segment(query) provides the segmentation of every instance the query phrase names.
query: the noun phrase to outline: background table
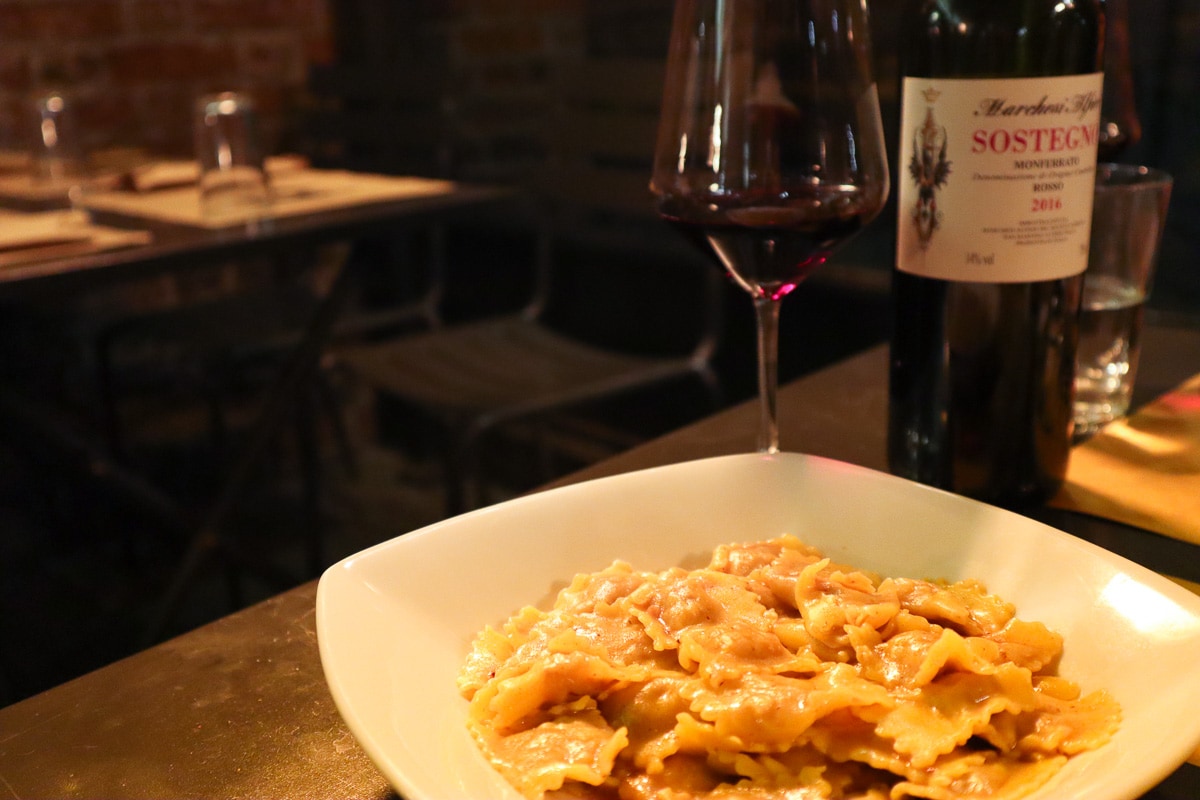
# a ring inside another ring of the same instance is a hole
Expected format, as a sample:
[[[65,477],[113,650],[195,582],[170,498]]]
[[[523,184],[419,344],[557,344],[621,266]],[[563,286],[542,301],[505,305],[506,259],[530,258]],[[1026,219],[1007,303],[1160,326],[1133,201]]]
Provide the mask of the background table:
[[[321,673],[315,630],[315,581],[0,711],[0,789],[15,800],[34,798],[208,798],[388,798],[394,795],[339,718]],[[883,463],[887,351],[880,346],[783,387],[780,399],[783,446],[879,468]],[[758,409],[747,403],[615,457],[558,482],[565,483],[706,456],[745,451],[754,440]],[[1200,370],[1200,331],[1163,325],[1147,332],[1141,401]],[[1141,531],[1076,515],[1065,515],[1062,528],[1128,551],[1139,551],[1151,561],[1174,558],[1173,572],[1196,580],[1200,562],[1194,547]],[[1145,798],[1149,800],[1196,800],[1200,795],[1200,768],[1185,765]],[[1173,543],[1185,549],[1186,557],[1172,556]]]
[[[150,218],[110,212],[94,213],[97,223],[151,231],[153,239],[146,244],[0,267],[0,302],[11,303],[60,298],[154,275],[173,274],[214,264],[239,263],[262,269],[294,256],[302,261],[323,245],[357,241],[378,234],[394,234],[399,226],[455,219],[457,215],[476,213],[489,204],[514,201],[514,192],[508,188],[447,182],[394,178],[335,173],[352,187],[355,177],[371,183],[374,198],[350,191],[347,203],[312,213],[256,219],[248,224],[216,229],[160,222]],[[54,449],[71,471],[126,499],[187,541],[180,564],[144,637],[147,643],[163,638],[197,570],[216,553],[249,564],[278,587],[293,585],[298,578],[265,561],[232,552],[233,542],[222,534],[230,512],[244,491],[251,471],[282,426],[297,413],[297,404],[308,396],[303,387],[311,377],[350,294],[366,266],[351,259],[338,264],[323,295],[315,300],[293,343],[280,354],[277,376],[265,390],[258,414],[203,513],[183,513],[175,499],[150,477],[114,456],[105,432],[58,411],[45,397],[29,397],[18,382],[7,382],[0,390],[0,433],[26,440],[36,438],[36,446]],[[304,515],[310,554],[308,578],[321,564],[319,515],[314,507]],[[379,183],[405,184],[403,189],[380,200]],[[304,493],[315,504],[316,489]]]
[[[171,271],[312,247],[333,242],[352,240],[393,230],[397,224],[417,222],[492,202],[513,200],[513,191],[504,188],[470,184],[452,184],[448,190],[382,202],[336,208],[320,213],[272,220],[226,229],[209,229],[165,223],[113,213],[95,213],[96,222],[151,231],[155,239],[146,245],[10,266],[0,269],[0,299],[81,291],[100,285]]]

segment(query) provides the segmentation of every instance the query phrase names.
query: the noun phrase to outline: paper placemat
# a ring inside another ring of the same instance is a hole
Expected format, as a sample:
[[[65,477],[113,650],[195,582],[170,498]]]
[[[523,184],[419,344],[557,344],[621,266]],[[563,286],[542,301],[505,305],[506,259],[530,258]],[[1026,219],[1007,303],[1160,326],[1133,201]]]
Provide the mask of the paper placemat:
[[[146,244],[154,239],[149,231],[123,229],[91,223],[82,213],[70,211],[56,211],[33,213],[0,211],[0,268]]]
[[[82,203],[90,209],[193,227],[216,229],[242,226],[256,220],[300,216],[354,206],[448,193],[455,185],[448,181],[411,177],[397,177],[344,171],[301,169],[275,175],[271,184],[277,198],[265,209],[250,207],[229,210],[218,215],[206,215],[201,208],[198,188],[193,185],[147,192],[115,191],[87,195]]]
[[[1200,545],[1200,374],[1124,419],[1110,424],[1072,451],[1064,486],[1050,502],[1053,506],[1111,519]]]
[[[73,219],[56,212],[23,214],[17,213],[0,213],[0,253],[39,248],[87,240],[89,236],[83,225],[75,224]]]

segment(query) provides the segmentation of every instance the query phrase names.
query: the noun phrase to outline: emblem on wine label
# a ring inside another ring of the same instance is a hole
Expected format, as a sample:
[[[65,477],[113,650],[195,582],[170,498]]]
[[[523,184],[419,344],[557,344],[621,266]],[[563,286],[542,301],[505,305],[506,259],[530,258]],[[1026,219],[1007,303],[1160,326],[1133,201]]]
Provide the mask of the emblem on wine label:
[[[922,250],[927,247],[934,233],[940,225],[942,213],[937,207],[937,190],[946,183],[951,171],[951,164],[947,159],[947,136],[945,128],[936,121],[933,106],[941,92],[932,87],[923,92],[925,99],[929,103],[924,121],[914,132],[913,154],[908,167],[910,175],[918,190],[917,198],[912,216]]]

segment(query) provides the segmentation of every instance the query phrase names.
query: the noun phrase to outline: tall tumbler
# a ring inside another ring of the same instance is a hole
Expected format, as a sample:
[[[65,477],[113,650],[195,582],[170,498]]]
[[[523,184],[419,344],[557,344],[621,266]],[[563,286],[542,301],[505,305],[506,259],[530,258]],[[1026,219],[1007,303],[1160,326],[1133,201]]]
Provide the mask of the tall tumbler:
[[[258,212],[266,213],[271,200],[271,190],[265,166],[265,154],[261,146],[257,110],[251,97],[234,91],[202,96],[196,103],[194,126],[196,153],[200,171],[199,185],[202,210],[207,217],[253,217]]]
[[[1136,376],[1145,303],[1150,293],[1172,187],[1172,177],[1163,171],[1142,166],[1100,164],[1096,178],[1089,257],[1085,274],[1080,320],[1074,407],[1076,441],[1088,437],[1106,424],[1127,414]]]
[[[67,95],[58,91],[51,91],[37,97],[34,102],[35,120],[35,133],[31,154],[34,179],[39,182],[59,184],[78,181],[83,171],[83,151],[78,138],[72,103]]]

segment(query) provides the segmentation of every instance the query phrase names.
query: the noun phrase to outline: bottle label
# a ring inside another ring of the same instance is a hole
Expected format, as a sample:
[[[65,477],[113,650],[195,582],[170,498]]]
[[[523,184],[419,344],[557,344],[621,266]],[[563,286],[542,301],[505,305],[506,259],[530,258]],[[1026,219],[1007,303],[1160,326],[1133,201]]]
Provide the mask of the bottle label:
[[[1103,74],[1010,79],[904,78],[899,152],[897,268],[904,272],[946,280],[996,283],[1041,281],[1083,273],[1087,263],[1099,129]]]

